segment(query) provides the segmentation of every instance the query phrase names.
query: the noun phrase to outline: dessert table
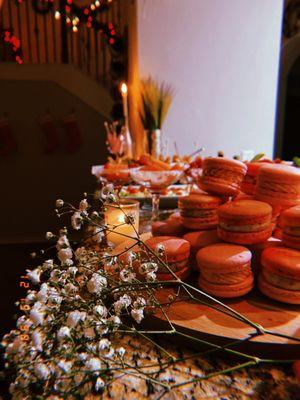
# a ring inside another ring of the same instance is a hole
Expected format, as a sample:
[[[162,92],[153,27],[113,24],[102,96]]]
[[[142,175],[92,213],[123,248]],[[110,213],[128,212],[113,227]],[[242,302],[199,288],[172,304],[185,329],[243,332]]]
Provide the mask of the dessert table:
[[[123,399],[271,399],[300,400],[299,369],[300,352],[299,322],[299,278],[300,252],[287,246],[283,235],[283,241],[272,236],[277,226],[289,240],[298,238],[300,230],[300,208],[290,206],[300,204],[300,171],[284,166],[262,167],[260,171],[267,174],[258,188],[263,191],[265,180],[275,179],[281,173],[293,178],[291,195],[287,196],[285,183],[268,185],[268,204],[240,191],[248,167],[236,160],[208,159],[200,179],[200,189],[178,199],[179,210],[159,210],[158,204],[163,191],[185,172],[179,165],[167,165],[156,159],[153,164],[134,168],[134,173],[142,176],[152,195],[152,210],[141,208],[138,201],[119,198],[120,189],[109,182],[102,182],[96,196],[85,194],[79,204],[73,205],[59,198],[56,202],[57,217],[70,217],[69,228],[64,227],[55,234],[47,231],[46,238],[53,242],[51,256],[46,251],[41,254],[43,261],[33,270],[27,270],[20,285],[29,290],[17,304],[23,313],[16,323],[16,328],[3,337],[6,375],[9,381],[12,398],[16,400],[34,398],[43,400],[112,398]],[[287,207],[283,209],[269,205],[274,201],[273,186],[279,194],[276,200]],[[116,176],[120,187],[124,172],[118,165]],[[279,224],[279,214],[285,217],[283,226]],[[107,179],[111,172],[109,167],[105,174]],[[207,186],[203,192],[201,182]]]

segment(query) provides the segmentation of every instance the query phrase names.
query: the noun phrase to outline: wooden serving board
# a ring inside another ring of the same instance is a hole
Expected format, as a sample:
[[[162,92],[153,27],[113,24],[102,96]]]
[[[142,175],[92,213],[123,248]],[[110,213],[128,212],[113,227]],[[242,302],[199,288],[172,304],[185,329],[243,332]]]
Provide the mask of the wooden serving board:
[[[165,310],[170,320],[179,332],[220,345],[225,345],[236,340],[244,339],[255,332],[254,328],[207,305],[201,304],[188,298],[182,289],[178,300]],[[300,339],[300,306],[281,303],[264,296],[258,289],[254,289],[248,295],[235,299],[219,299],[224,303],[250,320],[273,332],[295,338]],[[300,342],[289,338],[265,334],[250,339],[234,347],[235,350],[243,351],[255,356],[274,359],[300,359]],[[171,328],[162,312],[158,312],[145,320],[145,325],[151,329],[167,330]],[[161,303],[167,303],[169,295],[175,293],[177,289],[173,287],[167,287],[156,292],[156,296]],[[201,343],[186,339],[184,343],[194,347],[200,347]],[[115,254],[124,250],[126,246],[126,241],[113,250]],[[188,281],[197,288],[197,274],[195,273]],[[141,236],[144,241],[152,235],[148,233]],[[198,295],[199,299],[208,302],[204,296]],[[220,308],[216,303],[210,303]],[[180,336],[175,336],[177,341]],[[173,338],[170,334],[167,338]]]
[[[236,340],[243,339],[255,332],[254,328],[207,305],[201,304],[184,296],[174,303],[166,310],[168,317],[177,330],[194,337],[220,345],[225,345]],[[283,304],[267,298],[256,289],[247,295],[237,299],[221,299],[221,301],[253,322],[257,323],[270,331],[300,339],[300,306]],[[267,334],[255,336],[233,348],[249,354],[272,359],[300,359],[300,342],[289,338]],[[159,312],[152,317],[152,330],[154,324],[161,329],[169,326],[163,313]],[[167,303],[169,295],[175,293],[175,288],[165,288],[156,293],[161,303]],[[188,339],[187,344],[198,347],[200,343]],[[200,295],[199,299],[207,302],[206,298]],[[211,303],[220,308],[217,304]]]

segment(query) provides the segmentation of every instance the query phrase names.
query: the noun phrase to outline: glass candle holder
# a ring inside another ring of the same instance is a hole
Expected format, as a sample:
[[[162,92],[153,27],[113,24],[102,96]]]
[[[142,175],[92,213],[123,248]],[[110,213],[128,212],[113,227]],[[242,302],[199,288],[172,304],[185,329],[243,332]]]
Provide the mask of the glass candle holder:
[[[106,206],[105,217],[105,222],[110,232],[107,233],[107,240],[117,246],[118,245],[127,240],[129,245],[133,244],[136,240],[139,227],[139,202],[131,200],[120,200],[118,204],[112,204]],[[132,223],[128,223],[126,216],[132,218]]]

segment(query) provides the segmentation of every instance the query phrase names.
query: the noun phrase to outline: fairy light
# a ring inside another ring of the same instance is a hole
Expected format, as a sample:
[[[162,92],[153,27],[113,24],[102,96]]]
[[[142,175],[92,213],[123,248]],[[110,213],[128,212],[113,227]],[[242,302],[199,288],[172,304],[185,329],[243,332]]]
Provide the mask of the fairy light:
[[[74,33],[75,31],[75,33],[78,32],[78,29],[76,25],[73,25],[72,29]]]
[[[100,1],[98,0],[95,1],[95,6],[98,7],[100,6]]]
[[[60,20],[61,16],[61,15],[59,11],[55,11],[55,18],[56,20]]]
[[[91,7],[91,9],[93,12],[96,8],[95,4],[91,4],[90,9]]]

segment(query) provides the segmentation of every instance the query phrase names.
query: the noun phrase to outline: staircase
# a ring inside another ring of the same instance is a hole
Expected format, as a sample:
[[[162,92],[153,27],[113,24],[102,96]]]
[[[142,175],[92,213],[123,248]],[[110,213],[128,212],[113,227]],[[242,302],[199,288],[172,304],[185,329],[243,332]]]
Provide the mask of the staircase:
[[[80,200],[84,191],[93,192],[95,183],[90,174],[90,169],[93,164],[103,163],[107,157],[103,124],[111,115],[111,111],[121,99],[118,88],[119,82],[124,79],[126,59],[127,6],[131,0],[98,0],[94,3],[78,0],[84,13],[84,4],[94,4],[98,1],[106,8],[97,17],[96,29],[88,26],[88,20],[76,25],[66,23],[66,9],[72,0],[15,0],[3,0],[0,12],[0,28],[1,32],[0,49],[0,121],[6,115],[17,145],[16,152],[4,156],[0,154],[0,178],[2,187],[6,190],[7,195],[2,197],[0,207],[6,210],[1,219],[0,243],[23,243],[43,241],[45,230],[56,230],[61,223],[57,220],[53,211],[56,198],[62,197],[71,202]],[[48,112],[52,117],[59,138],[59,145],[53,153],[48,154],[44,151],[48,140],[38,122],[39,117]],[[73,113],[76,117],[76,121],[82,136],[82,145],[74,152],[68,152],[68,134],[64,128],[64,118]],[[0,150],[2,143],[0,126]],[[116,41],[111,43],[110,38]]]

